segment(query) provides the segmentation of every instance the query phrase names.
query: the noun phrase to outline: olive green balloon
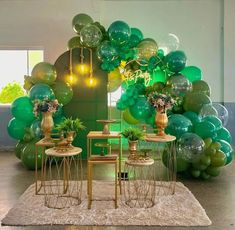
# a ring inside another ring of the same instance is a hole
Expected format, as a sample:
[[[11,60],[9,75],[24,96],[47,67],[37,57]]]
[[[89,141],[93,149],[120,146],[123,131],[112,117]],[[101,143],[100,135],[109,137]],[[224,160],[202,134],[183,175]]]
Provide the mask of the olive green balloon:
[[[185,111],[191,111],[196,113],[199,114],[202,107],[206,104],[211,104],[212,102],[210,98],[206,95],[202,93],[194,92],[191,92],[187,93],[184,99],[183,107]]]
[[[69,103],[73,97],[73,90],[71,86],[67,83],[63,82],[56,82],[52,87],[52,89],[55,95],[55,97],[58,101],[60,104],[65,105]]]
[[[16,145],[14,150],[15,154],[18,159],[21,159],[21,155],[23,150],[25,147],[27,143],[23,141],[19,141]]]
[[[79,14],[78,14],[73,18],[72,23],[72,24],[74,31],[78,34],[80,34],[81,29],[86,25],[93,23],[93,19],[88,15],[83,13]]]
[[[74,37],[73,37],[69,40],[67,45],[69,50],[70,49],[71,49],[83,47],[82,46],[80,39],[80,36],[76,36]]]
[[[39,140],[35,139],[34,140],[28,143],[23,150],[21,155],[21,159],[23,164],[26,168],[30,170],[34,170],[36,167],[35,161],[36,153],[35,155],[36,149],[35,143]],[[37,165],[37,169],[39,169],[41,168],[42,160],[43,149],[42,148],[38,148],[38,154]]]
[[[129,124],[135,125],[139,123],[139,120],[135,119],[130,113],[129,109],[127,108],[123,113],[123,120],[125,121]]]
[[[41,62],[37,64],[36,64],[33,69],[31,74],[32,76],[32,80],[34,84],[37,83],[44,83],[50,85],[56,80],[57,76],[56,70],[54,66],[54,65],[51,64],[46,62]]]
[[[138,53],[138,57],[141,61],[142,60],[148,61],[150,58],[151,57],[157,55],[158,47],[157,43],[152,39],[151,40],[147,39],[145,39],[143,40],[139,43],[137,47]]]
[[[196,80],[198,81],[194,81],[192,84],[193,92],[201,93],[205,94],[210,97],[211,93],[211,89],[207,82],[206,82],[202,80]]]
[[[211,166],[216,167],[220,167],[225,165],[227,160],[225,153],[219,150],[218,150],[215,154],[211,156]]]
[[[221,167],[214,167],[210,166],[206,169],[206,173],[213,177],[215,177],[219,175],[221,171]]]
[[[195,169],[191,169],[190,171],[191,175],[195,178],[198,178],[200,176],[201,172],[200,170]]]

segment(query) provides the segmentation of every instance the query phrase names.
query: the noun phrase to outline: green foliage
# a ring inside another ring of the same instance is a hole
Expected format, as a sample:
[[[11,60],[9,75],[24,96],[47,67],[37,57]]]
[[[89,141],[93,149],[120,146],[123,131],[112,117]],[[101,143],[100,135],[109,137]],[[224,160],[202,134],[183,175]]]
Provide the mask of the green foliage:
[[[131,141],[134,141],[143,139],[144,135],[144,134],[140,129],[136,128],[128,127],[130,128],[126,128],[122,133],[121,131],[122,136],[126,138]]]
[[[3,87],[0,93],[0,103],[11,103],[17,98],[25,95],[25,92],[19,83],[15,82],[10,82],[12,83],[8,83],[5,87]]]
[[[68,132],[73,131],[76,133],[77,133],[81,130],[85,129],[85,127],[82,122],[78,118],[74,119],[73,119],[70,117],[65,119],[60,123],[56,126],[56,130],[58,130],[60,132],[66,132],[64,133]]]

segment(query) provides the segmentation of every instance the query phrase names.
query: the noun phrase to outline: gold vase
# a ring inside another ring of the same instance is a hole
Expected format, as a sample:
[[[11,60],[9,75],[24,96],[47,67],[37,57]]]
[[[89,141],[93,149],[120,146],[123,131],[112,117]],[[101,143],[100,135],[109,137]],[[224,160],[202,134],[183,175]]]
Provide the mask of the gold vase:
[[[157,109],[157,112],[155,118],[155,123],[157,127],[158,133],[159,136],[163,136],[166,135],[164,131],[165,127],[166,128],[168,124],[168,118],[165,110],[163,109]]]
[[[137,158],[137,145],[138,141],[129,141],[131,140],[128,141],[129,147],[129,153],[130,153],[128,157],[128,159],[132,159],[133,160]]]
[[[67,131],[66,139],[69,147],[72,147],[72,143],[74,139],[75,135],[75,131],[69,131],[68,133]]]
[[[43,115],[41,123],[41,128],[43,132],[44,136],[45,141],[46,140],[50,140],[51,138],[51,132],[54,126],[54,124],[52,116],[52,112],[43,112]]]

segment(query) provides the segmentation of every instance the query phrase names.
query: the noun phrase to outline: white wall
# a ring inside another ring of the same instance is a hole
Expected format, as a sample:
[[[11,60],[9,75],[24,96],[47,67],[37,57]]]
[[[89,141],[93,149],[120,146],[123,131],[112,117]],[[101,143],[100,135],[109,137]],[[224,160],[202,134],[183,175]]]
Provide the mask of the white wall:
[[[75,34],[72,29],[71,23],[72,19],[76,14],[84,12],[92,16],[95,20],[99,21],[107,27],[114,21],[120,19],[125,21],[132,27],[137,27],[141,29],[146,37],[153,37],[157,42],[161,35],[171,32],[177,35],[180,40],[180,49],[184,50],[188,58],[188,64],[197,66],[201,68],[203,72],[204,78],[210,85],[212,89],[212,97],[213,101],[226,101],[233,102],[235,99],[235,95],[232,90],[235,82],[235,76],[232,65],[235,58],[234,38],[235,32],[233,28],[234,23],[235,1],[231,0],[164,0],[138,1],[130,0],[128,1],[86,0],[12,0],[0,0],[0,48],[15,47],[36,47],[43,48],[45,52],[45,60],[54,63],[58,56],[66,50],[67,41]],[[224,24],[224,37],[223,34],[223,22]]]

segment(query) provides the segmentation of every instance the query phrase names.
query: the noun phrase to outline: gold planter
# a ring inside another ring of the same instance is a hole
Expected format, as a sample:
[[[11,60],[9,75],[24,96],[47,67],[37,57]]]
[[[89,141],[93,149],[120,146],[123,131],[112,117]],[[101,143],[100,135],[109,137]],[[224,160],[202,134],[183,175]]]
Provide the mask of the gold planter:
[[[69,147],[72,147],[72,143],[74,139],[75,135],[75,131],[70,131],[68,132],[67,133],[67,142]]]
[[[43,112],[43,115],[41,123],[41,128],[43,132],[44,136],[44,139],[47,140],[51,139],[51,132],[54,126],[54,124],[52,116],[52,112]]]
[[[128,159],[136,159],[137,157],[137,145],[138,141],[129,141],[131,140],[128,141],[129,147],[129,153],[130,153],[128,157]]]
[[[155,118],[155,123],[157,127],[158,133],[159,136],[163,136],[166,135],[164,131],[165,127],[166,128],[168,124],[168,118],[165,110],[161,109],[157,109],[157,112]]]

